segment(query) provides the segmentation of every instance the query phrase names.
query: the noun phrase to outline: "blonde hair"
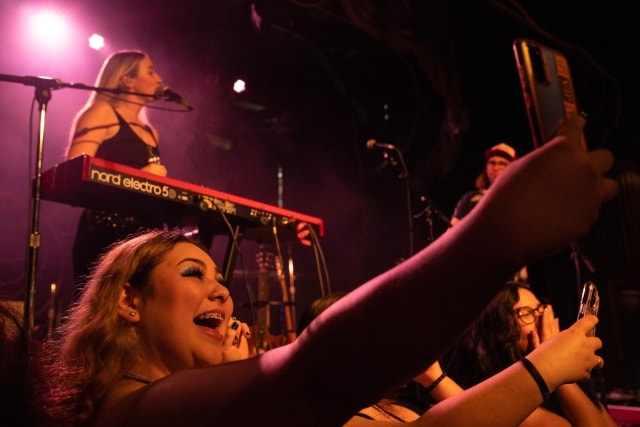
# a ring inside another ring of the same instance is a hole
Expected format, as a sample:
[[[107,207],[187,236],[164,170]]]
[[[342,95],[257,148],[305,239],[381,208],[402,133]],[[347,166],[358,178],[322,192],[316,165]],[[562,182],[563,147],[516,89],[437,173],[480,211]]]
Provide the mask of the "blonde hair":
[[[96,79],[94,87],[110,89],[126,89],[122,86],[121,79],[123,76],[136,77],[140,68],[140,63],[144,57],[148,57],[147,53],[137,50],[123,50],[113,53],[105,59]],[[68,145],[65,151],[68,153],[78,130],[77,125],[79,119],[89,108],[99,102],[105,102],[114,107],[120,102],[122,98],[115,94],[108,92],[93,91],[89,97],[87,102],[75,116],[71,128]],[[142,108],[139,115],[140,119],[143,123],[148,123],[146,109]]]
[[[121,79],[123,76],[136,77],[138,73],[141,60],[148,56],[144,52],[136,50],[123,50],[112,54],[106,58],[96,79],[95,86],[100,88],[115,89],[119,88],[124,89],[121,84]],[[105,101],[113,105],[117,102],[117,98],[111,95],[102,93],[96,91],[91,94],[88,101],[83,110],[99,101]]]
[[[97,406],[107,393],[131,368],[136,360],[146,353],[134,325],[118,316],[118,306],[123,286],[127,283],[137,290],[145,301],[153,297],[153,290],[150,284],[150,277],[153,270],[177,243],[188,242],[199,246],[199,244],[185,236],[180,230],[156,230],[143,233],[113,245],[98,261],[81,296],[70,310],[59,329],[58,353],[50,367],[53,379],[47,397],[51,417],[73,425],[80,425],[90,422]]]

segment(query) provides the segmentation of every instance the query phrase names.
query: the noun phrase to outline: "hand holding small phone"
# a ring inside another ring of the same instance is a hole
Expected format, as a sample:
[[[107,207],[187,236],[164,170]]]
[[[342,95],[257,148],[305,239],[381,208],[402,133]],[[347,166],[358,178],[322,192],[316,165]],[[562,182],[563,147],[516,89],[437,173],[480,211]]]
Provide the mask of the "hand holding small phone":
[[[529,121],[532,139],[536,148],[547,142],[555,136],[559,126],[565,119],[579,112],[578,105],[568,61],[563,53],[533,40],[525,39],[517,39],[512,43],[522,88],[522,92]],[[588,148],[583,134],[582,139],[583,148]]]
[[[597,288],[595,284],[591,282],[587,282],[583,285],[582,294],[580,300],[578,319],[583,317],[588,314],[597,316],[598,311],[600,302],[599,294]],[[588,336],[595,336],[595,327],[587,333]]]

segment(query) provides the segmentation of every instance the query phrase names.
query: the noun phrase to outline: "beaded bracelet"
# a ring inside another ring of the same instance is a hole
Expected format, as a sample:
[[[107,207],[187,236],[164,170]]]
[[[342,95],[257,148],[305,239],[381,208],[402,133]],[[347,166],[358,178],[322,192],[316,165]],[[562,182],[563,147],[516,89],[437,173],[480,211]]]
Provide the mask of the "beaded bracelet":
[[[427,393],[431,393],[447,375],[447,373],[443,371],[443,373],[427,387],[426,386],[426,391]]]
[[[528,372],[532,377],[536,383],[542,395],[544,401],[548,400],[551,396],[551,393],[545,381],[539,372],[533,364],[527,358],[523,357],[519,360],[524,366]]]

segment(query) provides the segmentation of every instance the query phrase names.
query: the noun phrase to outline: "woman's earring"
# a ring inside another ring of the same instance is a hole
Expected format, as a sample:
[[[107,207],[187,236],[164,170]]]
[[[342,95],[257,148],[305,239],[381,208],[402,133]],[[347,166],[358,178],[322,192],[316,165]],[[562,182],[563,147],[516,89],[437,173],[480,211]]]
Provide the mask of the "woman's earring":
[[[132,311],[128,314],[131,316],[136,316],[137,312],[136,310],[130,310]]]

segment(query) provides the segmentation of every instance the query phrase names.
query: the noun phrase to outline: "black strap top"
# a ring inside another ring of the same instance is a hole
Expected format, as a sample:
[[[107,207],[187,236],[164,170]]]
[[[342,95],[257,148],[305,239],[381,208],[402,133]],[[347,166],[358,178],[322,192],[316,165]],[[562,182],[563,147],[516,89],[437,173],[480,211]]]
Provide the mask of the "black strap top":
[[[141,168],[147,165],[150,158],[155,157],[159,157],[159,152],[158,147],[154,147],[147,144],[135,133],[131,127],[118,113],[114,107],[114,111],[118,119],[119,127],[119,131],[112,137],[103,141],[99,146],[95,154],[96,157],[137,168]],[[150,128],[145,125],[145,129],[155,138]]]

